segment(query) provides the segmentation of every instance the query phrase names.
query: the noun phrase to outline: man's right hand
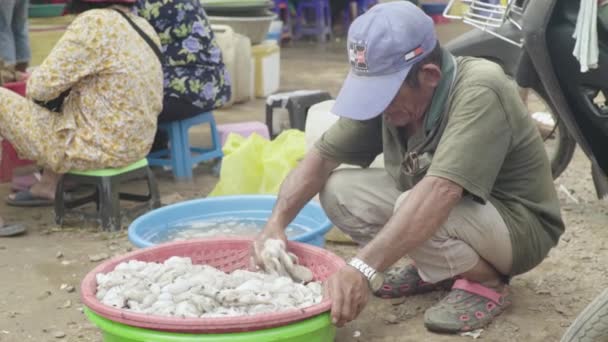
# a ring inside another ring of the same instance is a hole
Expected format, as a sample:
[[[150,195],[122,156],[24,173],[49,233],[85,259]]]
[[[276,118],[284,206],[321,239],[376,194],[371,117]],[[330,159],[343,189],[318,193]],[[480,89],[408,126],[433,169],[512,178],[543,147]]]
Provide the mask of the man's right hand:
[[[281,186],[277,201],[270,217],[264,229],[256,238],[252,248],[252,267],[263,268],[263,263],[260,257],[265,241],[272,238],[284,241],[287,247],[287,237],[285,233],[285,229],[290,222],[294,220],[298,213],[315,195],[319,193],[333,170],[339,166],[339,162],[324,158],[316,148],[313,148],[286,178]]]
[[[285,228],[277,226],[267,224],[263,230],[258,235],[254,240],[252,253],[253,263],[254,269],[263,269],[264,265],[261,257],[261,253],[264,247],[266,240],[271,239],[277,239],[282,240],[287,247],[287,237],[285,233]]]

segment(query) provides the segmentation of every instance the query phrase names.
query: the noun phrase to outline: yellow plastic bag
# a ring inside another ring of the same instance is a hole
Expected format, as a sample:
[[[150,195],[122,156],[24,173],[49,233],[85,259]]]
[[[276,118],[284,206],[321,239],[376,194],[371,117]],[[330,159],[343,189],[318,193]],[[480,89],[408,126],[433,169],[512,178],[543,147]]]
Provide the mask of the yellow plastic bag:
[[[299,160],[303,158],[306,148],[305,137],[304,133],[298,130],[286,130],[273,141],[269,141],[254,133],[247,138],[234,134],[229,135],[223,148],[224,156],[220,173],[220,181],[208,196],[214,196],[244,194],[278,194],[280,186],[287,175],[297,164]]]

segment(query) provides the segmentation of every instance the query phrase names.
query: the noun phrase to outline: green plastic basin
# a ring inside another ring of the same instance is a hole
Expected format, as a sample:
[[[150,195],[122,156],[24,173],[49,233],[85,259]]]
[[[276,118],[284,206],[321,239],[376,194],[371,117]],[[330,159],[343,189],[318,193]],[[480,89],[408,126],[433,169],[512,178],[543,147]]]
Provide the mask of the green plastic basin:
[[[85,307],[85,313],[89,320],[102,330],[103,342],[219,342],[272,342],[276,341],[295,342],[329,342],[335,340],[336,328],[331,324],[329,312],[308,319],[285,326],[257,331],[225,334],[188,334],[164,332],[133,327],[111,321],[100,316]]]

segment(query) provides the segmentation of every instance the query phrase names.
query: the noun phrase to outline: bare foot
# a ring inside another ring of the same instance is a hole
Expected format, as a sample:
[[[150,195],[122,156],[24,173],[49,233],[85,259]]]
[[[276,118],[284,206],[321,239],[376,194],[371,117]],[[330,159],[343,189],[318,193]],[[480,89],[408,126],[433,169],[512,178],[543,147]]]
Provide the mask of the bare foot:
[[[55,185],[46,183],[48,184],[40,182],[36,183],[30,188],[30,190],[31,194],[36,197],[43,198],[53,200],[55,199],[55,193],[56,183]]]

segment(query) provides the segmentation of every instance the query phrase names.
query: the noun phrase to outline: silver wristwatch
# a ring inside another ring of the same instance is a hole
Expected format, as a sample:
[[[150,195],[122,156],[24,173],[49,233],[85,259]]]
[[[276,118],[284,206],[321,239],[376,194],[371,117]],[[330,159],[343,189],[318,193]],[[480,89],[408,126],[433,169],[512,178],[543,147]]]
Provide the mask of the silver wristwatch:
[[[356,269],[360,272],[367,278],[370,288],[373,292],[377,292],[382,286],[384,282],[384,275],[365,263],[365,262],[357,258],[352,258],[347,264],[351,266]]]

